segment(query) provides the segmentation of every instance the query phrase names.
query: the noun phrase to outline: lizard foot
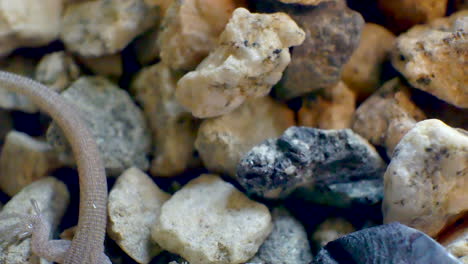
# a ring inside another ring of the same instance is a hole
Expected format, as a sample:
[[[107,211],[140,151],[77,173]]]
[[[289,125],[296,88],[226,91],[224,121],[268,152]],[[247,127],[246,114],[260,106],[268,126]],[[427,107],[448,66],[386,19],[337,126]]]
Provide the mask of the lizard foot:
[[[40,211],[36,200],[32,199],[31,200],[34,212],[33,214],[24,214],[16,213],[4,214],[0,215],[0,222],[16,218],[18,220],[14,223],[7,225],[0,225],[0,245],[5,246],[19,243],[25,239],[31,236],[33,231],[34,225],[40,218]]]

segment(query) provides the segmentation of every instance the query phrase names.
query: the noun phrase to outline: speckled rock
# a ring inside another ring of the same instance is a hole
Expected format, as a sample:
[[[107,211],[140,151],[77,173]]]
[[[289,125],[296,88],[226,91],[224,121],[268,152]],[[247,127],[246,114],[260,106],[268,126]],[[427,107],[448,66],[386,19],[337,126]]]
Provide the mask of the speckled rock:
[[[242,159],[237,168],[237,178],[239,182],[249,193],[268,198],[281,198],[286,196],[300,185],[312,186],[322,184],[326,185],[334,183],[340,183],[365,179],[377,179],[381,177],[386,166],[374,148],[364,139],[349,129],[337,130],[326,130],[304,127],[290,127],[279,139],[271,139],[252,148]]]
[[[350,128],[353,115],[356,105],[356,97],[353,91],[350,90],[345,83],[340,82],[336,85],[322,90],[319,93],[306,96],[303,100],[302,105],[298,113],[298,125],[303,126],[315,127],[323,129],[341,129]]]
[[[417,263],[436,264],[440,263],[453,264],[461,264],[439,244],[423,233],[419,231],[398,223],[389,224],[365,229],[347,235],[329,243],[321,250],[310,264],[337,264],[360,263]]]
[[[377,0],[379,8],[383,13],[386,26],[397,32],[401,32],[406,30],[417,24],[422,24],[427,23],[437,18],[445,16],[448,0],[395,0],[391,1],[383,0]]]
[[[0,186],[1,190],[10,196],[13,196],[26,186],[39,179],[46,177],[48,173],[57,168],[61,165],[56,154],[50,145],[45,142],[33,138],[24,133],[12,130],[8,133],[5,139],[5,144],[1,150],[0,155]]]
[[[430,93],[439,98],[460,108],[468,108],[468,73],[466,65],[468,62],[468,45],[466,41],[468,37],[468,10],[453,14],[450,18],[439,19],[428,25],[416,26],[404,34],[400,35],[397,39],[395,48],[392,57],[392,62],[394,66],[414,87]]]
[[[328,218],[318,226],[312,235],[311,239],[315,244],[316,248],[319,249],[323,247],[328,243],[339,238],[355,231],[356,231],[354,227],[351,223],[346,220],[342,218]]]
[[[213,117],[225,114],[240,106],[247,98],[260,97],[267,95],[273,85],[279,81],[284,70],[290,61],[289,47],[301,44],[304,39],[305,34],[290,17],[283,13],[269,14],[253,14],[243,8],[237,8],[218,41],[219,46],[193,71],[185,75],[178,83],[176,94],[178,101],[185,107],[191,111],[194,116],[202,118]]]
[[[386,83],[376,92],[359,106],[355,113],[352,128],[356,132],[368,140],[374,145],[385,147],[389,157],[391,157],[395,147],[404,135],[419,121],[425,119],[425,114],[411,101],[410,96],[409,88],[402,83],[398,78],[394,78]]]
[[[137,100],[142,106],[150,127],[152,131],[152,135],[154,144],[153,151],[154,158],[151,167],[151,174],[161,176],[173,176],[182,172],[187,168],[196,163],[194,156],[195,149],[194,144],[197,133],[198,123],[176,100],[175,95],[177,81],[182,74],[171,71],[168,66],[163,63],[160,63],[143,69],[135,78],[131,88]]]
[[[287,264],[308,264],[312,259],[312,255],[309,243],[307,239],[307,234],[304,228],[300,222],[290,215],[288,211],[283,208],[275,208],[272,213],[273,223],[273,230],[262,245],[254,258],[250,259],[247,263],[264,264],[278,263]]]
[[[435,119],[420,122],[403,137],[395,150],[391,161],[384,176],[385,185],[383,207],[384,223],[397,221],[422,231],[431,236],[435,236],[447,223],[452,221],[468,210],[468,183],[466,179],[468,175],[468,133],[463,130],[454,129]]]
[[[99,56],[111,54],[118,52],[124,48],[131,40],[151,27],[157,20],[158,14],[156,6],[148,5],[142,0],[118,1],[120,0],[99,0],[97,1],[88,1],[69,4],[64,11],[61,35],[61,39],[65,44],[68,50],[75,52],[83,56]]]
[[[379,25],[371,23],[366,23],[362,31],[359,45],[343,68],[342,75],[342,79],[352,90],[356,92],[359,98],[365,98],[375,91],[379,85],[383,62],[390,58],[390,53],[392,50],[395,39],[395,35],[383,27]]]
[[[78,108],[81,112],[82,117],[88,125],[97,142],[107,172],[112,175],[118,174],[130,167],[134,166],[144,170],[148,168],[149,164],[146,155],[149,152],[151,144],[151,136],[142,112],[135,104],[130,97],[127,92],[123,90],[104,78],[100,77],[82,77],[71,85],[68,89],[61,93],[63,97]],[[47,133],[47,140],[59,151],[66,157],[66,160],[72,160],[71,151],[57,125],[53,122]]]
[[[173,69],[182,70],[193,70],[217,45],[218,38],[236,8],[245,5],[244,0],[190,0],[180,1],[172,1],[161,23],[161,30],[158,36],[158,45],[160,49],[161,60]]]
[[[230,184],[221,180],[218,176],[205,174],[190,182],[177,192],[163,205],[160,219],[153,228],[152,235],[153,239],[166,250],[179,254],[192,264],[218,264],[241,263],[253,257],[262,243],[269,234],[272,228],[271,217],[267,207],[256,202],[252,201]]]
[[[16,48],[23,47],[34,47],[44,45],[56,39],[60,31],[61,15],[64,3],[64,0],[46,0],[42,1],[28,0],[2,0],[0,4],[0,57],[7,55]]]
[[[63,51],[51,53],[46,55],[41,59],[36,68],[35,79],[50,88],[58,92],[60,92],[70,85],[74,81],[79,77],[80,73],[80,69],[74,60],[72,56]]]
[[[117,180],[109,194],[108,208],[109,220],[108,232],[111,238],[133,259],[137,262],[145,264],[151,262],[149,261],[163,250],[151,239],[151,228],[158,220],[163,203],[169,199],[170,195],[160,190],[150,177],[140,170],[136,168],[130,168],[125,171]]]
[[[264,97],[249,100],[236,110],[223,116],[203,121],[200,127],[195,144],[205,166],[211,171],[227,174],[234,177],[236,173],[236,167],[242,156],[246,153],[254,146],[269,138],[275,138],[279,136],[289,127],[294,125],[294,113],[284,105],[281,104],[268,97]]]
[[[55,178],[49,177],[35,182],[29,185],[11,199],[4,207],[0,214],[0,218],[5,215],[13,213],[24,214],[33,214],[34,212],[30,199],[35,199],[43,215],[51,224],[51,229],[55,230],[67,207],[69,202],[69,194],[65,185]],[[52,263],[43,260],[32,254],[30,244],[30,238],[26,238],[20,242],[8,246],[0,243],[0,263],[17,264],[45,264]],[[3,238],[10,238],[11,232],[14,232],[12,226],[18,223],[18,218],[5,218],[0,223],[0,241]]]

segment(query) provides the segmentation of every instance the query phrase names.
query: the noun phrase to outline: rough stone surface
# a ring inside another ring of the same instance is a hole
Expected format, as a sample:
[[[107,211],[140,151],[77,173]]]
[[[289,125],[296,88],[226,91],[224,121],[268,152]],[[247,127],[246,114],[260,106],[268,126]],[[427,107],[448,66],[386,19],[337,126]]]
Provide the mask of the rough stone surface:
[[[75,62],[72,56],[63,51],[59,51],[61,52],[56,52],[45,55],[40,61],[36,68],[35,79],[40,82],[59,93],[66,88],[74,81],[79,78],[80,72],[80,68]]]
[[[93,135],[97,142],[107,172],[111,174],[119,174],[127,168],[134,166],[144,170],[148,168],[149,163],[145,155],[150,151],[151,141],[151,136],[142,112],[135,104],[130,97],[127,92],[119,88],[109,81],[101,77],[82,77],[76,81],[66,90],[62,92],[62,96],[81,111],[81,115],[89,127]],[[53,122],[47,133],[47,138],[50,143],[65,156],[67,161],[72,159],[70,149],[57,125]]]
[[[158,38],[161,60],[173,69],[182,70],[193,70],[212,50],[216,48],[218,38],[231,16],[233,11],[238,7],[245,5],[244,0],[189,0],[181,1],[177,0],[172,2],[164,16]]]
[[[347,235],[329,243],[322,249],[310,264],[337,264],[360,263],[414,263],[437,264],[441,263],[454,264],[461,264],[439,244],[423,233],[398,223],[389,224],[365,229]]]
[[[46,0],[42,1],[30,0],[2,0],[0,4],[0,57],[7,55],[16,48],[23,47],[33,47],[47,44],[57,38],[60,31],[61,15],[64,3],[64,0]]]
[[[35,199],[39,206],[41,212],[51,225],[52,231],[56,228],[65,211],[69,201],[69,194],[65,185],[54,178],[50,177],[35,182],[25,188],[11,199],[4,207],[0,213],[0,217],[14,213],[28,215],[34,213],[30,199]],[[8,245],[0,243],[0,263],[17,264],[47,264],[51,263],[32,255],[30,244],[30,238],[26,238],[20,242]],[[11,231],[14,232],[12,226],[19,223],[18,218],[5,218],[0,223],[0,242],[4,239],[10,239]]]
[[[273,229],[272,231],[260,248],[255,257],[246,263],[265,264],[277,263],[286,264],[308,264],[312,259],[312,255],[307,237],[307,233],[301,223],[292,216],[283,208],[275,208],[272,213],[273,223]]]
[[[314,127],[324,129],[339,129],[350,128],[354,111],[356,106],[356,97],[353,91],[348,88],[345,83],[339,82],[337,85],[323,89],[320,93],[311,95],[304,97],[302,105],[298,113],[298,125],[303,126]]]
[[[109,218],[109,235],[130,257],[139,263],[148,264],[151,259],[163,250],[151,240],[151,228],[158,220],[163,203],[170,198],[170,195],[160,190],[150,177],[140,170],[136,168],[130,168],[123,173],[118,179],[109,194],[108,208]]]
[[[151,27],[157,20],[158,14],[157,7],[147,4],[142,0],[118,1],[120,0],[98,0],[73,3],[68,5],[64,12],[62,25],[61,38],[68,50],[78,53],[83,56],[98,56],[112,54],[122,50],[131,40]]]
[[[271,139],[252,148],[242,159],[237,168],[237,177],[240,184],[250,193],[269,198],[280,198],[286,196],[300,185],[326,185],[336,183],[342,183],[365,179],[376,179],[380,178],[385,168],[384,163],[374,148],[367,141],[348,129],[338,130],[326,130],[304,127],[290,127],[279,139]]]
[[[390,158],[395,147],[404,135],[418,122],[426,118],[425,114],[411,101],[410,96],[409,88],[402,83],[398,78],[394,78],[386,83],[370,97],[359,106],[355,113],[352,128],[356,132],[368,140],[374,145],[385,147]]]
[[[396,148],[392,159],[384,176],[385,192],[382,211],[385,223],[397,221],[418,229],[431,236],[435,236],[447,223],[452,221],[468,210],[468,180],[468,135],[467,131],[454,129],[435,119],[420,122],[404,136]]]
[[[468,67],[466,66],[468,62],[468,44],[466,40],[468,37],[468,10],[457,12],[449,18],[439,19],[428,25],[416,26],[404,34],[400,35],[397,39],[394,51],[392,57],[392,62],[394,66],[414,87],[430,93],[439,98],[458,107],[464,108],[468,108]]]
[[[10,196],[13,196],[26,186],[39,179],[46,177],[48,173],[57,168],[61,165],[56,154],[50,145],[42,141],[32,138],[26,134],[16,131],[12,131],[7,134],[4,145],[0,153],[0,189]]]
[[[342,218],[328,218],[318,226],[312,235],[312,240],[315,244],[318,249],[322,248],[328,243],[355,231],[354,227],[351,223],[346,220]]]
[[[383,62],[390,58],[390,54],[392,50],[395,39],[395,35],[383,27],[379,25],[371,23],[366,23],[363,28],[359,45],[353,53],[348,62],[344,65],[342,73],[342,80],[354,91],[355,91],[359,98],[365,98],[375,91],[379,85]]]
[[[198,123],[176,100],[175,96],[176,84],[181,74],[171,71],[169,67],[163,63],[158,64],[145,68],[136,76],[132,86],[132,91],[135,95],[137,100],[142,106],[152,132],[153,142],[153,153],[154,157],[151,167],[151,174],[161,176],[174,176],[182,172],[197,161],[194,157],[195,151],[194,144],[197,133]]]
[[[221,180],[218,176],[205,174],[190,182],[177,192],[163,205],[160,219],[153,228],[152,235],[153,239],[166,250],[179,254],[192,264],[217,264],[242,263],[253,257],[272,229],[271,216],[267,208],[263,205],[248,199],[245,195],[236,189],[232,185]]]
[[[195,142],[195,146],[199,153],[205,166],[211,171],[227,174],[234,177],[236,173],[236,167],[242,156],[246,153],[254,146],[269,138],[275,138],[279,136],[289,127],[294,125],[294,113],[284,105],[281,104],[268,97],[264,97],[249,100],[236,110],[230,113],[220,117],[206,120],[202,122]]]
[[[271,87],[279,81],[284,70],[290,61],[289,47],[298,45],[303,42],[305,34],[288,15],[283,13],[269,14],[253,14],[243,8],[237,8],[218,41],[219,46],[198,66],[196,70],[188,73],[179,81],[176,93],[177,98],[182,105],[191,111],[194,116],[202,118],[213,117],[228,113],[238,107],[248,98],[265,96],[270,91]]]

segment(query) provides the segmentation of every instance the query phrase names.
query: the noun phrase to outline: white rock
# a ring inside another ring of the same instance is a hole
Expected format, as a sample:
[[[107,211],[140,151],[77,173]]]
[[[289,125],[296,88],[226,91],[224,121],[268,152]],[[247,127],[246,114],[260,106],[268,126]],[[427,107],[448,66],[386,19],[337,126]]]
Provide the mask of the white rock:
[[[401,140],[396,147],[391,161],[384,176],[384,190],[383,213],[385,223],[396,221],[422,231],[431,236],[436,236],[447,223],[452,221],[462,213],[468,210],[468,156],[468,133],[463,130],[456,130],[435,119],[418,122]]]
[[[36,68],[36,72],[35,76],[36,80],[42,83],[57,92],[60,92],[70,85],[71,83],[79,77],[80,73],[80,69],[74,60],[72,56],[63,51],[48,54],[41,59]]]
[[[192,264],[215,264],[242,263],[254,256],[260,246],[272,229],[271,216],[266,206],[250,200],[242,193],[230,184],[223,181],[216,175],[203,175],[190,182],[177,192],[163,206],[159,221],[154,227],[152,234],[153,239],[165,249],[180,255]]]

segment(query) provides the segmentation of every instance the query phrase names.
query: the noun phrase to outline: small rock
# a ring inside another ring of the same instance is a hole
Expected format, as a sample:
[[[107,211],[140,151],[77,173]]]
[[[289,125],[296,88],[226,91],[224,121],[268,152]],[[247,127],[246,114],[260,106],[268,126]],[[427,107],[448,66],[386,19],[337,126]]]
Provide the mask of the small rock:
[[[61,52],[56,52],[45,55],[40,61],[36,68],[35,79],[50,88],[57,92],[61,92],[66,88],[74,81],[79,77],[80,73],[80,69],[74,60],[72,56],[63,51],[59,51]]]
[[[211,171],[227,174],[234,177],[236,173],[236,167],[242,156],[246,153],[254,146],[269,138],[274,138],[279,136],[289,127],[294,125],[294,113],[284,105],[281,104],[268,97],[264,97],[249,100],[241,106],[232,112],[223,116],[211,119],[204,120],[201,125],[195,142],[195,146],[199,153],[205,166]]]
[[[64,3],[64,0],[45,0],[41,1],[31,0],[4,0],[0,2],[0,57],[7,55],[12,51],[20,47],[35,47],[47,44],[58,37],[60,30],[61,16]]]
[[[321,90],[318,94],[315,94],[304,97],[302,105],[298,113],[298,125],[313,127],[324,129],[342,129],[350,127],[356,104],[356,97],[353,91],[348,88],[345,83],[340,82],[335,86]]]
[[[354,227],[351,223],[346,220],[342,218],[328,218],[318,226],[312,235],[312,241],[316,244],[316,248],[318,249],[322,248],[328,243],[339,238],[355,231]]]
[[[197,161],[194,157],[195,151],[194,144],[197,133],[198,123],[176,100],[175,95],[177,81],[180,77],[180,74],[172,71],[168,66],[163,63],[158,64],[142,69],[135,78],[131,88],[137,100],[142,106],[143,110],[151,128],[154,145],[153,153],[154,157],[151,167],[151,171],[152,175],[163,176],[174,176],[181,173]]]
[[[437,264],[441,263],[448,264],[461,264],[439,244],[423,233],[419,231],[398,223],[393,223],[365,229],[350,234],[333,241],[329,243],[321,250],[310,264],[337,264],[360,263],[414,263]]]
[[[123,63],[122,56],[119,52],[118,54],[107,55],[96,57],[77,57],[80,63],[81,63],[96,75],[104,76],[113,80],[118,80],[121,76],[123,72]]]
[[[98,145],[107,172],[114,175],[119,174],[127,168],[134,166],[144,170],[148,168],[149,163],[146,156],[150,149],[151,143],[151,136],[142,112],[135,104],[130,97],[127,92],[123,90],[104,78],[100,77],[82,77],[71,85],[68,89],[61,93],[63,97],[78,108],[81,112],[82,117],[88,125]],[[72,153],[61,132],[55,123],[52,123],[47,133],[47,140],[69,160],[72,160]]]
[[[182,105],[191,111],[194,116],[202,118],[213,117],[228,113],[241,105],[247,98],[262,97],[268,94],[272,86],[280,80],[283,72],[290,61],[289,47],[301,44],[304,39],[305,34],[288,15],[283,13],[269,14],[252,14],[246,9],[237,7],[218,42],[219,46],[198,66],[196,70],[185,75],[178,83],[176,94],[177,98]]]
[[[205,174],[190,182],[172,196],[163,206],[159,221],[155,225],[152,232],[153,239],[166,250],[179,254],[193,264],[217,264],[242,263],[253,257],[272,229],[271,216],[266,206],[250,200],[242,193],[230,184],[221,180],[218,176]]]
[[[158,14],[156,6],[147,5],[144,0],[132,0],[128,1],[110,0],[99,0],[97,1],[88,1],[68,4],[64,12],[62,26],[61,38],[68,50],[75,52],[83,56],[93,57],[112,54],[120,51],[131,41],[138,35],[150,28],[157,20]]]
[[[307,234],[302,224],[293,217],[283,208],[277,208],[272,211],[273,225],[273,229],[272,231],[260,248],[255,257],[246,263],[265,264],[279,263],[284,264],[308,264],[312,259],[312,255],[307,237]]]
[[[153,257],[160,253],[163,250],[151,240],[151,228],[158,220],[163,203],[170,198],[170,195],[160,190],[156,184],[143,172],[136,168],[128,169],[118,178],[109,195],[108,207],[109,219],[109,236],[133,259],[139,263],[149,263]]]
[[[35,198],[40,209],[46,220],[50,223],[51,231],[56,229],[69,203],[69,194],[66,186],[61,182],[52,177],[48,177],[35,182],[27,186],[12,198],[4,207],[0,213],[0,217],[13,213],[22,214],[35,214],[30,200]],[[35,264],[39,263],[44,264],[51,263],[44,260],[40,260],[40,258],[32,254],[30,245],[31,239],[27,238],[20,242],[9,245],[0,245],[0,263],[17,264]],[[3,230],[0,236],[9,234],[2,233],[11,230],[10,226],[18,223],[18,218],[5,218],[0,223],[0,230]]]
[[[285,131],[283,135],[277,139],[270,139],[252,148],[242,159],[237,168],[237,178],[239,182],[249,193],[268,198],[282,198],[286,196],[300,185],[326,185],[361,180],[376,179],[380,178],[386,166],[372,145],[349,129],[337,130],[326,130],[304,127],[291,127]]]
[[[466,41],[468,37],[468,9],[455,14],[448,18],[439,19],[428,25],[416,26],[404,34],[400,35],[397,39],[394,51],[392,57],[393,66],[407,79],[412,86],[432,94],[437,97],[460,108],[468,108],[468,77],[466,64],[468,63],[468,47]]]
[[[437,235],[446,224],[468,209],[468,183],[466,179],[468,175],[468,133],[463,130],[454,129],[437,120],[433,119],[420,122],[403,137],[396,147],[391,161],[384,176],[385,192],[382,209],[385,223],[397,221],[415,228],[431,236]]]
[[[455,233],[457,233],[455,238],[446,245],[446,249],[463,263],[468,263],[468,230],[467,225],[465,222],[464,226],[461,226],[461,230]]]
[[[236,8],[245,5],[244,0],[188,0],[182,1],[172,1],[161,23],[161,31],[158,37],[158,45],[161,51],[161,60],[173,69],[180,70],[193,70],[210,52],[216,48],[219,36]]]
[[[55,153],[50,145],[45,142],[32,138],[26,134],[13,130],[8,133],[5,139],[5,143],[0,154],[0,180],[0,189],[10,196],[13,196],[26,186],[39,179],[46,177],[48,173],[57,168],[61,165],[58,159],[57,153]]]
[[[342,79],[361,99],[365,98],[375,91],[379,84],[382,69],[382,65],[384,61],[390,58],[390,54],[392,50],[395,39],[395,35],[383,27],[379,25],[371,23],[366,23],[363,28],[359,45],[352,55],[348,62],[344,65],[342,73]]]
[[[418,122],[426,118],[425,114],[411,101],[410,96],[409,88],[402,83],[397,77],[387,82],[376,92],[359,106],[355,113],[352,128],[356,132],[368,140],[374,145],[385,147],[387,151],[388,156],[391,157],[395,147],[404,135]]]

